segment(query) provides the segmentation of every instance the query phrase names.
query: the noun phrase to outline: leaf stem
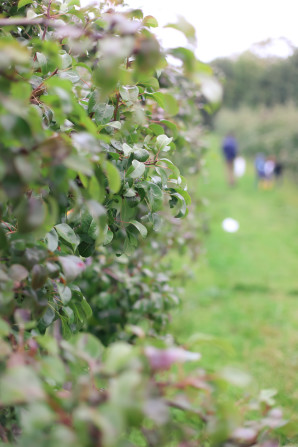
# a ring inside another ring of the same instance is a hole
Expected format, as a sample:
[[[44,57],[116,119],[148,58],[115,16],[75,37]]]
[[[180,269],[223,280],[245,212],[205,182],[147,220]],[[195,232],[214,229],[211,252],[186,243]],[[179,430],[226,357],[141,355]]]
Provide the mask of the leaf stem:
[[[114,121],[118,120],[117,119],[117,116],[119,107],[120,95],[119,91],[116,95],[116,106],[114,112]]]

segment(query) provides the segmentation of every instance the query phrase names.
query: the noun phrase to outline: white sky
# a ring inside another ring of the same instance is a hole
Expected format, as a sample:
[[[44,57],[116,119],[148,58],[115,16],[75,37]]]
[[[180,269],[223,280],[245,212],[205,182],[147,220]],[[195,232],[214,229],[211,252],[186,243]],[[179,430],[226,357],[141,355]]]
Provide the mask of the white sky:
[[[196,54],[202,60],[207,62],[217,57],[236,54],[246,50],[254,43],[271,38],[285,37],[298,46],[298,0],[125,0],[130,7],[141,7],[146,15],[152,15],[158,19],[160,25],[175,21],[176,15],[182,15],[195,26],[197,34],[197,47]],[[167,47],[183,45],[185,42],[181,34],[172,30],[168,29],[161,32],[163,44]],[[285,55],[285,48],[280,44],[273,49],[276,54]]]
[[[226,56],[240,53],[248,49],[255,43],[263,41],[269,38],[277,38],[284,37],[298,47],[298,0],[125,0],[129,7],[142,9],[145,15],[153,15],[158,20],[160,27],[156,30],[165,48],[185,45],[186,41],[182,34],[172,29],[161,29],[163,25],[174,22],[179,14],[184,17],[196,28],[197,38],[197,45],[196,54],[200,60],[207,62],[217,57]],[[271,48],[271,53],[282,56],[289,55],[288,47],[280,42]],[[81,0],[81,4],[94,3],[101,0]]]

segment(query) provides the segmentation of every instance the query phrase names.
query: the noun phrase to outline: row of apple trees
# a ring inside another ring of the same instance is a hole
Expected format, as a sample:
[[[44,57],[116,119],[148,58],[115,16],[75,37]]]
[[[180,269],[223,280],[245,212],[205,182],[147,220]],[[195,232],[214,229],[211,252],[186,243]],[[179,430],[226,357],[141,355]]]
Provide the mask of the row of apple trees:
[[[161,257],[172,249],[194,241],[177,222],[187,216],[191,201],[184,178],[174,161],[175,151],[186,166],[193,153],[191,165],[199,167],[202,148],[200,108],[204,109],[209,98],[200,89],[200,82],[210,76],[209,68],[199,63],[190,49],[177,48],[170,51],[176,68],[169,68],[166,53],[160,46],[153,32],[158,22],[151,16],[143,17],[142,11],[125,9],[120,2],[100,2],[97,7],[81,8],[79,0],[3,0],[0,6],[0,221],[0,435],[1,445],[52,447],[72,447],[242,445],[276,446],[272,429],[284,425],[279,410],[271,410],[272,398],[268,394],[254,402],[253,411],[263,415],[248,423],[243,414],[252,407],[249,401],[240,410],[223,398],[227,384],[222,376],[207,373],[199,368],[199,356],[192,345],[178,347],[166,330],[170,309],[180,301],[171,282],[171,271]],[[182,19],[177,23],[169,25],[183,32],[191,42],[194,37],[194,29]],[[185,362],[195,362],[192,369],[185,370]]]

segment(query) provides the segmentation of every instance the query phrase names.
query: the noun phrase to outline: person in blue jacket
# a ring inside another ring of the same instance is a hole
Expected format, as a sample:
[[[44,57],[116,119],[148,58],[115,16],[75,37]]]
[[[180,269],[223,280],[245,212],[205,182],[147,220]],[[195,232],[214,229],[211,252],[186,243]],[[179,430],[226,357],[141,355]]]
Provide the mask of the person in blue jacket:
[[[222,149],[224,157],[226,162],[227,170],[227,174],[228,184],[231,186],[235,185],[234,166],[234,161],[237,155],[238,151],[238,145],[236,140],[233,134],[229,133],[224,139],[222,143]]]

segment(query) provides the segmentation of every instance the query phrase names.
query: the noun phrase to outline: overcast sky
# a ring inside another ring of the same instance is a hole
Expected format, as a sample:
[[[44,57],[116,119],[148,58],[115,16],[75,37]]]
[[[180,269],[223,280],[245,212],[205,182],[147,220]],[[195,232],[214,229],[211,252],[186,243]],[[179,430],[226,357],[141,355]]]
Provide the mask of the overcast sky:
[[[285,37],[298,46],[298,0],[126,0],[129,6],[142,8],[146,14],[154,15],[161,25],[174,21],[177,15],[182,15],[195,26],[197,33],[197,56],[204,61],[209,61],[216,57],[229,55],[241,52],[249,48],[253,43],[262,41],[269,38]],[[184,44],[182,37],[173,30],[168,29],[162,32],[163,43],[167,46],[175,46]],[[274,49],[276,53],[283,55],[285,48],[281,44]]]
[[[125,0],[129,7],[142,9],[145,15],[152,15],[157,18],[160,26],[157,32],[165,47],[172,47],[184,45],[186,41],[180,33],[172,29],[162,29],[163,25],[175,21],[177,16],[181,15],[195,26],[197,35],[197,45],[196,54],[203,61],[207,62],[217,57],[238,54],[250,48],[252,44],[272,38],[284,37],[298,47],[298,0]],[[288,47],[280,42],[273,47],[271,52],[283,56],[288,55]],[[93,3],[101,0],[81,0],[81,4]]]

